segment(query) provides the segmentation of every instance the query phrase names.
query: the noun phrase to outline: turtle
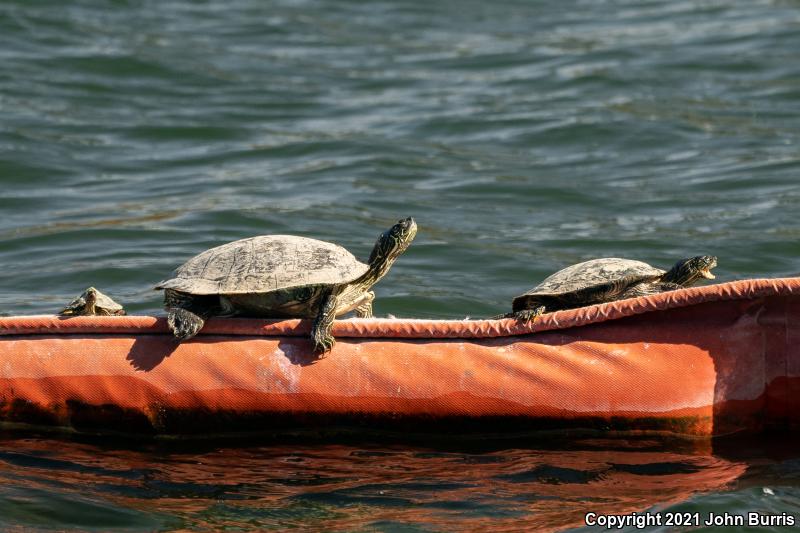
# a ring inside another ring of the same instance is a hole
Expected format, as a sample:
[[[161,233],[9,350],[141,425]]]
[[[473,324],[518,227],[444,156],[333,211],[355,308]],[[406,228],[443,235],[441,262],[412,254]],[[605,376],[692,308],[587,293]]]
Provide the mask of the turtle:
[[[716,277],[709,271],[717,265],[717,257],[702,255],[679,260],[668,272],[640,261],[618,258],[599,258],[571,265],[553,274],[531,290],[513,299],[512,312],[500,317],[514,318],[528,323],[545,312],[577,308],[590,305],[674,290],[690,286],[703,278],[712,280]]]
[[[88,316],[99,315],[103,316],[124,315],[126,314],[122,306],[109,297],[93,287],[89,287],[79,296],[73,300],[63,309],[58,314],[61,316]]]
[[[170,329],[179,341],[189,340],[199,332],[207,319],[213,316],[244,316],[270,318],[314,318],[311,334],[315,354],[323,354],[331,350],[335,342],[331,332],[335,317],[353,311],[359,317],[371,317],[374,294],[369,289],[384,276],[395,261],[408,247],[416,235],[417,226],[412,217],[401,220],[379,236],[365,265],[344,248],[335,244],[305,237],[290,235],[264,235],[239,240],[209,249],[190,259],[174,271],[173,277],[157,284],[155,290],[165,290],[164,299]]]

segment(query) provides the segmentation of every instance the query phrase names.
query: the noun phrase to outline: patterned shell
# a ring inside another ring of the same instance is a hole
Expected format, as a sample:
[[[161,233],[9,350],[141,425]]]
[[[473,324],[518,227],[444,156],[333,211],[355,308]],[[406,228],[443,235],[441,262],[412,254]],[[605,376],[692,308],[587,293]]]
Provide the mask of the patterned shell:
[[[123,306],[119,304],[109,297],[98,290],[95,289],[96,293],[96,301],[95,306],[114,311],[122,310]]]
[[[174,272],[174,277],[157,284],[156,289],[172,289],[197,295],[259,293],[308,285],[349,283],[367,272],[368,266],[360,262],[349,252],[341,246],[309,238],[285,235],[253,237],[236,241],[207,250],[189,260]]]
[[[600,285],[627,277],[631,277],[631,282],[648,280],[663,275],[665,271],[639,261],[617,258],[603,258],[590,260],[567,267],[551,275],[540,284],[521,296],[540,295],[550,295],[555,296],[569,293],[577,290]]]

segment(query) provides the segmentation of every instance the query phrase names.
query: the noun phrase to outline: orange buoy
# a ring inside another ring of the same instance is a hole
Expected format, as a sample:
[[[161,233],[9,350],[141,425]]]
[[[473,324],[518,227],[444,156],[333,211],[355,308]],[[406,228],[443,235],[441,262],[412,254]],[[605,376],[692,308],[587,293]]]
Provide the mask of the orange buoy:
[[[800,278],[749,280],[688,289],[543,315],[529,326],[510,320],[470,320],[352,319],[335,322],[336,345],[326,358],[315,360],[308,337],[309,322],[296,320],[212,319],[195,339],[178,344],[170,335],[164,319],[144,316],[90,317],[21,316],[0,318],[0,419],[3,423],[70,428],[79,431],[187,435],[214,435],[229,432],[275,432],[339,428],[411,432],[516,434],[541,431],[583,429],[620,432],[664,432],[700,436],[718,435],[744,430],[793,429],[800,421]]]

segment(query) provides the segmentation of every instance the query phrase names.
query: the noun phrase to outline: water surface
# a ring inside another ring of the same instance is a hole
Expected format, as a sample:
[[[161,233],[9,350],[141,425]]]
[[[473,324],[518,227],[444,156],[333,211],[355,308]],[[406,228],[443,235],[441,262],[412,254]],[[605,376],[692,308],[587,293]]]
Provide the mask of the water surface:
[[[112,295],[134,313],[160,313],[160,295],[151,288],[181,262],[210,246],[261,233],[292,233],[338,242],[365,260],[377,235],[400,217],[415,216],[421,228],[415,243],[376,288],[375,314],[446,318],[493,315],[509,308],[510,299],[558,268],[593,257],[627,256],[665,267],[682,257],[708,252],[719,256],[719,280],[800,274],[800,171],[800,4],[792,0],[422,1],[236,1],[224,2],[84,0],[69,2],[12,0],[0,6],[0,314],[52,313],[90,284]],[[408,531],[469,530],[479,526],[570,528],[587,505],[633,511],[659,506],[797,511],[797,457],[730,460],[711,451],[677,457],[672,449],[635,457],[622,448],[575,455],[515,446],[482,454],[417,456],[414,448],[365,450],[357,446],[223,448],[193,452],[144,449],[129,452],[96,442],[67,446],[61,441],[10,439],[0,455],[4,478],[0,527],[154,530],[228,527]],[[617,464],[678,464],[650,477]],[[605,497],[605,490],[633,479],[638,490]],[[665,490],[691,481],[697,489]]]

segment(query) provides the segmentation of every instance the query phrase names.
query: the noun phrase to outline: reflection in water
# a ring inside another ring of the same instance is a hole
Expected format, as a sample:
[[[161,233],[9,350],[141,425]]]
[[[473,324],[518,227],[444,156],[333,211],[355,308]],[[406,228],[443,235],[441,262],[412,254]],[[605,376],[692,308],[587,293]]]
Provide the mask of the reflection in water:
[[[714,449],[707,441],[667,443],[649,439],[625,440],[577,440],[565,451],[564,445],[532,447],[518,443],[485,449],[425,448],[405,445],[357,446],[342,444],[251,443],[240,445],[225,443],[101,443],[9,436],[0,442],[0,525],[54,526],[90,529],[127,528],[137,530],[197,528],[289,528],[336,530],[384,530],[425,531],[480,530],[557,529],[583,525],[584,513],[627,513],[687,501],[697,494],[766,485],[774,487],[798,478],[797,457],[753,450],[753,461],[741,453],[744,448]]]

